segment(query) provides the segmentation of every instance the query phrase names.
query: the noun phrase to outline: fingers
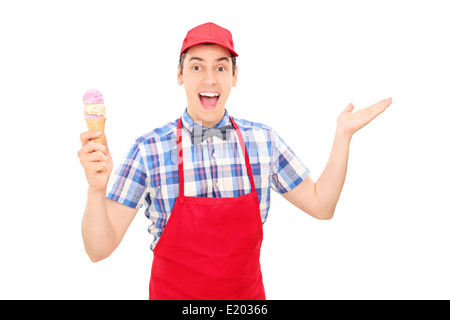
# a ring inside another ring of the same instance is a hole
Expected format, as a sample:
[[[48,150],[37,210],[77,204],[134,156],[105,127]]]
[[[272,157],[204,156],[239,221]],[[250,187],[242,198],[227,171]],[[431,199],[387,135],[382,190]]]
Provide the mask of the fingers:
[[[377,114],[377,115],[382,112],[386,110],[389,105],[392,104],[392,98],[388,98],[380,101],[364,109],[359,110],[359,111],[363,111],[365,110],[372,115]],[[349,103],[343,112],[349,112],[353,111],[354,107],[353,103]]]
[[[100,143],[93,140],[91,140],[82,147],[83,152],[87,154],[95,151],[100,151],[104,153],[105,154],[109,153],[107,147]]]
[[[108,160],[109,150],[102,144],[98,142],[92,140],[87,143],[79,150],[78,155],[78,156],[82,162],[101,161],[106,161]]]
[[[388,106],[392,104],[392,98],[388,98],[381,101],[381,106],[382,112],[386,110]]]
[[[106,147],[99,143],[94,141],[90,141],[78,152],[78,156],[81,163],[86,172],[86,173],[93,172],[100,172],[106,169],[109,161],[108,156],[109,152],[106,152]]]
[[[93,140],[98,137],[103,133],[95,131],[88,131],[80,134],[80,139],[83,147],[79,150],[78,155],[80,161],[85,169],[88,168],[92,170],[99,171],[104,170],[98,168],[104,168],[109,159],[108,160],[109,152],[107,146]]]
[[[392,98],[386,98],[388,99],[384,99],[373,105],[369,107],[368,108],[369,117],[373,117],[372,118],[377,116],[386,110],[389,105],[392,104]]]
[[[88,143],[79,150],[78,153],[79,158],[84,160],[91,161],[100,161],[107,160],[108,151],[107,153],[106,148],[106,147],[99,143],[94,141],[91,141]]]
[[[103,133],[99,131],[89,130],[91,131],[82,132],[84,133],[80,134],[80,138],[82,145],[83,146],[87,144],[90,141],[96,138],[99,138],[102,134]]]
[[[90,162],[94,162],[105,161],[105,163],[108,159],[104,152],[99,151],[96,151],[86,154],[85,159]]]
[[[101,172],[107,169],[107,162],[105,161],[102,161],[98,162],[93,162],[89,163],[89,170],[91,170],[95,172]]]
[[[106,141],[106,136],[104,136],[104,144],[99,143],[93,140],[101,136],[103,133],[99,131],[95,131],[91,130],[87,131],[80,134],[80,140],[83,148],[86,147],[86,152],[91,152],[97,150],[103,151],[103,152],[107,153],[108,149]]]
[[[380,109],[387,108],[387,106],[389,106],[392,102],[392,98],[386,98],[388,99],[384,99],[373,105],[370,107],[374,107]]]

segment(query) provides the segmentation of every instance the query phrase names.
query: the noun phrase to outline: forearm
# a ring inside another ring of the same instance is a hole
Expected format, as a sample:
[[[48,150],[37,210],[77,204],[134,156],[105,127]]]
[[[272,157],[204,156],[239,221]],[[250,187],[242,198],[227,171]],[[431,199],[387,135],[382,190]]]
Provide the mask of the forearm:
[[[326,166],[316,183],[316,199],[321,208],[321,211],[325,213],[326,218],[331,218],[333,215],[344,184],[347,171],[349,151],[351,136],[347,135],[340,131],[338,126],[330,155]]]
[[[109,256],[116,247],[116,238],[114,229],[109,219],[106,206],[106,196],[105,191],[94,191],[89,188],[87,202],[82,221],[82,235],[86,252],[91,260],[95,262],[103,259]]]

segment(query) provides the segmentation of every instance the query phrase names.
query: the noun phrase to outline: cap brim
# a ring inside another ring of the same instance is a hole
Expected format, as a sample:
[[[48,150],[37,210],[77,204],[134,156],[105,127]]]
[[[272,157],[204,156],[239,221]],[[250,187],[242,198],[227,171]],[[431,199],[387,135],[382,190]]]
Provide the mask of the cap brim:
[[[180,53],[180,57],[181,56],[183,52],[196,45],[198,45],[208,43],[212,43],[223,47],[227,49],[231,52],[234,57],[238,57],[239,56],[233,49],[226,45],[222,43],[217,42],[212,40],[204,40],[200,41],[191,43],[185,47],[183,47]]]

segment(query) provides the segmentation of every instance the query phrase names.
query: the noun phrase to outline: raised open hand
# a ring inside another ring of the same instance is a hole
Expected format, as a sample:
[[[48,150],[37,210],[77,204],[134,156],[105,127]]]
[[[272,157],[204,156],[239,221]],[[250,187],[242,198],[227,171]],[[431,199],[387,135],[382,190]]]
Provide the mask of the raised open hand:
[[[392,102],[392,98],[388,98],[380,101],[372,105],[352,113],[354,107],[352,103],[349,104],[339,116],[337,120],[338,130],[341,133],[346,137],[350,139],[355,132],[362,128],[369,123],[380,114],[386,110]]]

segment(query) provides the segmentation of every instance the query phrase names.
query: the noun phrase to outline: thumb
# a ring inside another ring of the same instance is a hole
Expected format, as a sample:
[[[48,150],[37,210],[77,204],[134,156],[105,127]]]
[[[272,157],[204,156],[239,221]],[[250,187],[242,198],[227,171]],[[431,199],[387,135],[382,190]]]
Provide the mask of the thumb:
[[[346,112],[350,112],[354,109],[354,105],[351,103],[349,103],[345,109],[344,108],[343,113]]]

